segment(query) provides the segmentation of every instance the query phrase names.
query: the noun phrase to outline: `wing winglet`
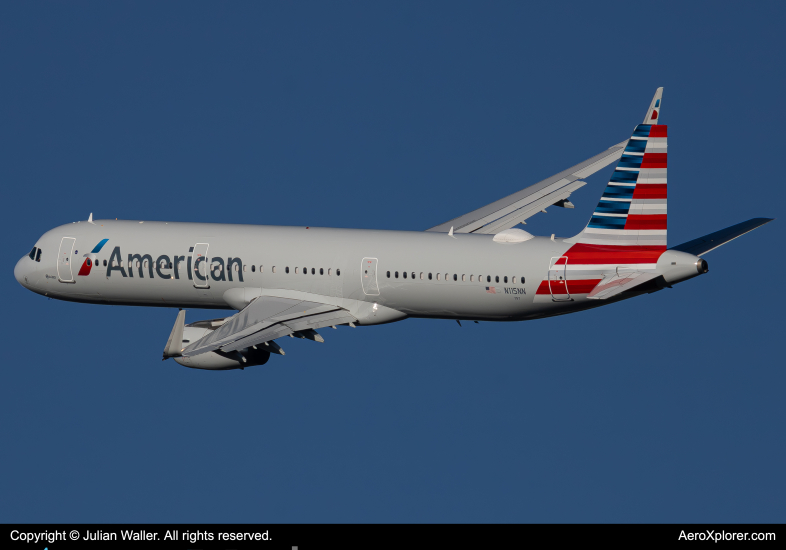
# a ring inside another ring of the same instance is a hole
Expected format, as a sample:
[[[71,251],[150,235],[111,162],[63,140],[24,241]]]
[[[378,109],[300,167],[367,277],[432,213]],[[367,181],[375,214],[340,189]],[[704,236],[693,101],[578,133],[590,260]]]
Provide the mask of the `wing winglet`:
[[[163,360],[173,357],[180,356],[182,351],[183,336],[185,321],[185,310],[180,310],[177,316],[175,323],[171,332],[163,353]]]

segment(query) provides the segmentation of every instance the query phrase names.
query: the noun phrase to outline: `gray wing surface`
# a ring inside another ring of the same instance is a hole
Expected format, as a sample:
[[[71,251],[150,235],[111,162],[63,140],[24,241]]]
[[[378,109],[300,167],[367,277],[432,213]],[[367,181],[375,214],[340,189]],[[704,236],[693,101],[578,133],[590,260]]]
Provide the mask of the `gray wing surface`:
[[[245,308],[230,318],[216,330],[186,347],[181,354],[186,357],[193,356],[212,351],[220,350],[226,352],[238,350],[273,340],[280,337],[306,330],[353,322],[358,320],[346,310],[337,306],[304,300],[263,296],[254,300]]]
[[[619,159],[627,143],[626,140],[587,160],[542,181],[473,211],[431,228],[426,231],[448,232],[452,226],[455,233],[493,234],[518,224],[545,208],[569,197],[572,192],[586,184],[580,180],[593,174]]]
[[[676,246],[671,249],[685,252],[699,256],[707,253],[722,245],[763,225],[774,220],[767,218],[756,218],[749,220]]]

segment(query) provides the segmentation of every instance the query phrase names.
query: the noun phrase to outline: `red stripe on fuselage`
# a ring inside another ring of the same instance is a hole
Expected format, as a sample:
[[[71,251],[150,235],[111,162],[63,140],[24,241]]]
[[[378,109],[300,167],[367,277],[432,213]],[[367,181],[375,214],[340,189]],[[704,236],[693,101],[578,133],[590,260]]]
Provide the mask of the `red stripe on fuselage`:
[[[568,257],[568,263],[572,265],[615,264],[656,263],[661,254],[666,250],[666,246],[624,246],[583,244],[579,243],[572,246],[564,255]],[[560,259],[556,264],[564,264],[566,260]]]
[[[633,199],[667,199],[667,184],[637,184],[634,190]]]
[[[624,229],[627,230],[667,230],[667,214],[659,214],[641,215],[629,214]]]
[[[601,279],[584,279],[582,280],[568,280],[567,283],[568,293],[573,294],[589,294],[595,286],[599,283]],[[547,295],[551,294],[548,280],[543,280],[540,284],[536,292],[539,295]],[[562,281],[553,281],[551,285],[555,292],[555,294],[565,294],[564,289],[561,285]]]

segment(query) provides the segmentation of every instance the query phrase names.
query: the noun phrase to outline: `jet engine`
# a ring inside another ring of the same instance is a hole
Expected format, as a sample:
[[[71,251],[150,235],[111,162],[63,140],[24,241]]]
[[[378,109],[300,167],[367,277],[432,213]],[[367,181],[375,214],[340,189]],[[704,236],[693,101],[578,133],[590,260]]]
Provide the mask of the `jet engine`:
[[[270,357],[270,352],[260,347],[240,350],[226,353],[219,350],[205,353],[191,357],[183,357],[175,354],[190,344],[198,340],[222,325],[226,319],[212,319],[214,320],[199,321],[182,327],[182,338],[178,333],[178,325],[177,322],[164,353],[164,359],[171,357],[178,363],[186,367],[209,370],[222,370],[243,369],[247,367],[266,364]],[[182,341],[179,344],[171,341],[178,338]]]

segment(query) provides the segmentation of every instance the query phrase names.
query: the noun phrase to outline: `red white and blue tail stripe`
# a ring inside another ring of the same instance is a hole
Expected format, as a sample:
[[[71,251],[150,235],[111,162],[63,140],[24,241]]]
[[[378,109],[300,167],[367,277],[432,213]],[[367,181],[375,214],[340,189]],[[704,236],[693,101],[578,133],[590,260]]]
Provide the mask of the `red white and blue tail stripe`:
[[[656,271],[658,258],[666,251],[667,239],[667,126],[658,124],[662,92],[660,87],[653,99],[643,124],[636,126],[586,228],[573,238],[563,240],[572,245],[561,257],[552,259],[547,278],[543,280],[537,291],[536,299],[561,301],[577,296],[604,299],[651,279]]]
[[[571,241],[578,243],[619,246],[656,246],[665,248],[667,241],[667,125],[641,124],[636,127],[586,228]]]

